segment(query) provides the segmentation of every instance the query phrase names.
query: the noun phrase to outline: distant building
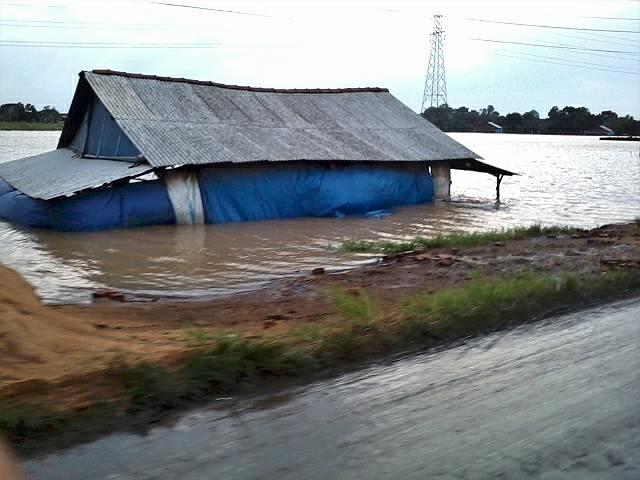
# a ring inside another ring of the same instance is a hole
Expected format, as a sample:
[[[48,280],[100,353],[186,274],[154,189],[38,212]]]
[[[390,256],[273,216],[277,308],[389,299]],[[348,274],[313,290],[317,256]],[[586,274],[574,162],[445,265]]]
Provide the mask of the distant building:
[[[493,122],[487,122],[490,127],[492,127],[493,130],[491,131],[494,133],[503,133],[503,127]]]
[[[607,136],[611,136],[616,135],[614,131],[608,127],[604,125],[598,125],[600,126],[590,129],[586,130],[582,133],[585,135],[603,136],[603,135]]]
[[[483,124],[479,126],[474,129],[475,132],[486,133],[503,133],[503,127],[493,122],[488,122],[485,124]]]

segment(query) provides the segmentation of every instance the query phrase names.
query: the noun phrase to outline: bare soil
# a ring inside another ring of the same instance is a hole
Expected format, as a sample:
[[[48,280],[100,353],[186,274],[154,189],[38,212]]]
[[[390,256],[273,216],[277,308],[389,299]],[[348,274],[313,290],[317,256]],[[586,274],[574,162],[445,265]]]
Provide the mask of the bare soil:
[[[210,300],[182,302],[169,301],[159,298],[149,302],[128,302],[100,299],[91,305],[42,306],[30,286],[15,272],[0,266],[0,394],[4,398],[36,398],[63,403],[65,407],[82,410],[98,397],[103,400],[111,395],[109,381],[95,374],[105,370],[114,358],[143,359],[169,366],[178,364],[194,348],[188,331],[218,331],[231,330],[246,337],[267,336],[285,336],[296,326],[328,321],[338,315],[335,306],[328,300],[326,292],[328,288],[364,289],[383,306],[385,312],[392,312],[409,294],[421,292],[436,292],[444,289],[463,286],[479,272],[498,277],[526,271],[555,272],[569,271],[580,274],[604,273],[617,268],[640,268],[640,222],[621,225],[611,225],[573,235],[555,236],[500,242],[483,247],[439,249],[402,254],[380,259],[377,264],[338,273],[328,273],[318,270],[298,278],[278,281],[263,289]]]

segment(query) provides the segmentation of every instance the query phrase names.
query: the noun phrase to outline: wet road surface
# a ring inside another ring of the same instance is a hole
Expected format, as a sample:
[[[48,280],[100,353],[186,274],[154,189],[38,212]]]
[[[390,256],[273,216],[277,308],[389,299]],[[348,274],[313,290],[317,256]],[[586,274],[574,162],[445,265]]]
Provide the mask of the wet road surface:
[[[34,459],[25,465],[29,479],[181,479],[476,479],[511,478],[564,479],[640,479],[640,298],[561,317],[490,336],[440,352],[414,356],[271,397],[237,404],[232,408],[211,408],[190,412],[170,427],[155,428],[146,436],[116,434],[67,451]]]

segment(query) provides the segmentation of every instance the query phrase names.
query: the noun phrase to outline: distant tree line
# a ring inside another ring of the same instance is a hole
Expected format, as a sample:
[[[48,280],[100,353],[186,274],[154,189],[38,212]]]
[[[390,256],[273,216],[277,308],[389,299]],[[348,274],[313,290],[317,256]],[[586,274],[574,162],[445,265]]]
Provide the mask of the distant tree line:
[[[502,115],[491,105],[479,110],[472,110],[463,106],[455,109],[447,105],[443,105],[439,107],[430,107],[423,112],[422,116],[443,130],[453,132],[485,132],[491,129],[487,122],[492,122],[501,126],[505,133],[582,134],[586,131],[597,129],[601,124],[613,130],[618,135],[640,135],[640,121],[629,115],[621,117],[615,112],[609,110],[593,115],[588,108],[567,106],[561,109],[555,105],[548,113],[547,118],[541,118],[536,109],[524,113],[514,112]]]
[[[42,110],[38,111],[36,107],[30,103],[24,104],[19,102],[17,103],[11,103],[0,105],[0,121],[9,122],[49,123],[57,123],[64,120],[63,116],[52,106],[45,106]]]

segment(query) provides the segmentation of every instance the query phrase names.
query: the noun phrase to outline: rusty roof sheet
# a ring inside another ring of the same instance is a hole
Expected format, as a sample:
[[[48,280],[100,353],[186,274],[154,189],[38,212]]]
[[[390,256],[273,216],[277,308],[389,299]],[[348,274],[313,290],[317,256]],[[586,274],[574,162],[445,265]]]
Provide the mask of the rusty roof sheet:
[[[217,83],[98,70],[81,74],[126,134],[153,167],[198,164],[309,160],[320,161],[432,161],[481,158],[411,110],[382,88],[329,89],[271,89],[223,85]],[[63,133],[62,138],[68,138],[72,132]]]
[[[46,200],[73,194],[80,191],[110,183],[117,180],[139,176],[151,170],[151,166],[147,164],[135,166],[129,162],[78,158],[71,149],[62,148],[42,154],[8,162],[0,163],[0,176],[16,189],[31,197]]]

